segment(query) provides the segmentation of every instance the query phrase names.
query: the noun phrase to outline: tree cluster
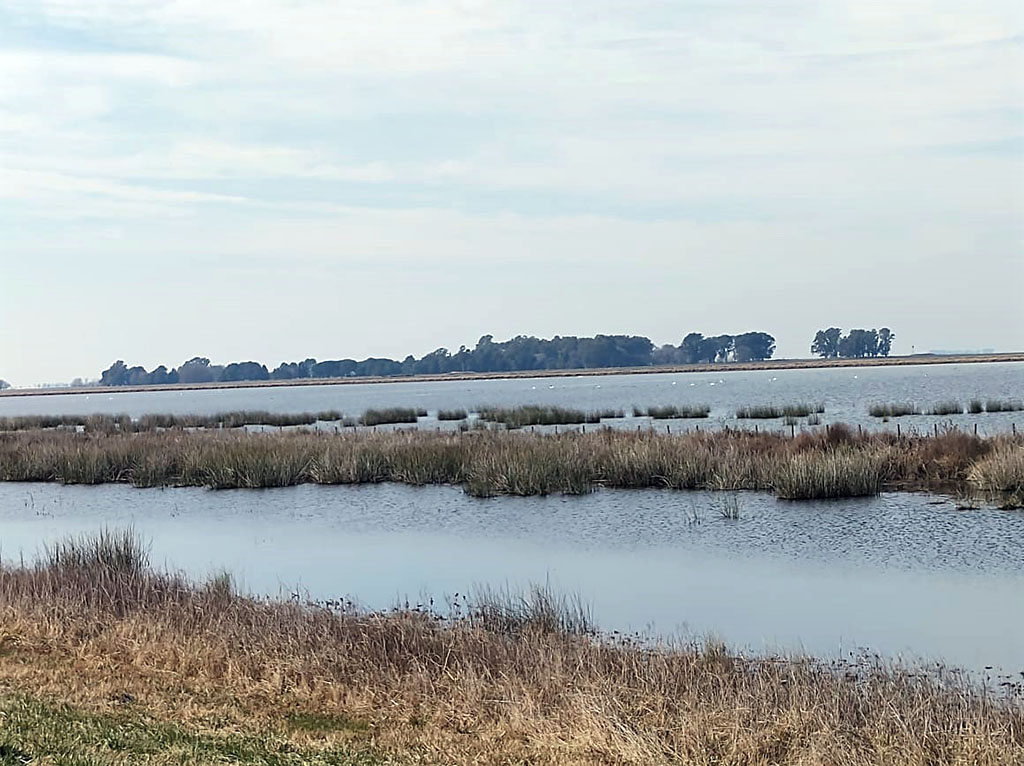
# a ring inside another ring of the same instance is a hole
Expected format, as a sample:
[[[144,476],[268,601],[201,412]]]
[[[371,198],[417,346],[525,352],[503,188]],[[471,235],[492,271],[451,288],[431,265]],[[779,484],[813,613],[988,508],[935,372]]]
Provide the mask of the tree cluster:
[[[825,358],[847,358],[888,357],[895,334],[886,326],[878,330],[852,329],[844,336],[840,328],[833,327],[817,331],[810,348],[811,352]]]
[[[598,335],[594,337],[557,336],[551,340],[521,335],[504,342],[494,342],[492,335],[482,336],[473,350],[463,346],[455,353],[440,348],[417,359],[411,355],[400,361],[384,358],[326,360],[306,359],[300,362],[284,362],[272,370],[257,362],[238,362],[226,365],[213,365],[206,357],[196,357],[171,370],[162,365],[148,372],[141,366],[129,367],[120,359],[101,374],[99,385],[114,386],[326,378],[442,374],[456,372],[501,372],[616,367],[638,367],[659,364],[681,364],[760,360],[771,358],[775,348],[775,339],[767,333],[751,332],[736,336],[724,335],[705,337],[699,333],[689,333],[677,347],[669,344],[656,348],[646,336]]]

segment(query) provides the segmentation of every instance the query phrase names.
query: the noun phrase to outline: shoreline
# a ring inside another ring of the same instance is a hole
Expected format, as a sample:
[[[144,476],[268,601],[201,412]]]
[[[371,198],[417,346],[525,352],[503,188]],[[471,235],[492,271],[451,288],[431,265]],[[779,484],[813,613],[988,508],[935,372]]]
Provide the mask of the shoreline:
[[[785,359],[756,362],[735,362],[633,367],[591,368],[489,372],[459,372],[429,375],[348,377],[344,378],[312,378],[281,380],[214,382],[208,383],[126,386],[94,386],[47,388],[13,388],[0,392],[0,397],[13,397],[106,394],[157,391],[178,391],[286,387],[486,380],[506,380],[563,377],[594,377],[614,375],[657,374],[676,374],[710,372],[728,373],[745,371],[857,367],[873,367],[1024,362],[1024,351],[994,354],[964,355],[923,355],[846,359]]]

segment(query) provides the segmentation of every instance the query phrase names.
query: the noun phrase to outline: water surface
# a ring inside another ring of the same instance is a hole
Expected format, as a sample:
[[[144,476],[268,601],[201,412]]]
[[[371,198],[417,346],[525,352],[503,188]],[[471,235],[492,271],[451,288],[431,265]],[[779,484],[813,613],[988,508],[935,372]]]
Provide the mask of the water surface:
[[[119,392],[50,396],[0,397],[0,415],[124,413],[134,417],[149,413],[206,414],[237,410],[263,410],[288,413],[336,409],[352,416],[371,408],[415,405],[436,414],[437,409],[472,409],[485,405],[513,406],[527,404],[554,405],[588,410],[621,409],[667,404],[712,406],[711,418],[702,427],[736,425],[735,410],[745,405],[823,402],[826,408],[821,423],[846,422],[869,428],[896,430],[897,421],[903,430],[931,431],[936,424],[974,430],[975,423],[982,435],[1024,429],[1024,412],[902,417],[885,424],[866,413],[873,402],[913,402],[923,409],[951,399],[966,405],[971,398],[1024,398],[1024,363],[965,364],[710,372],[415,382],[167,391]],[[759,426],[781,428],[781,421],[766,421]],[[440,425],[433,419],[426,420],[426,428]],[[693,421],[676,427],[693,426]]]
[[[584,597],[603,629],[693,636],[716,635],[736,647],[757,651],[805,651],[829,657],[866,648],[894,657],[936,659],[978,671],[993,665],[1007,672],[1024,671],[1024,513],[988,509],[957,511],[953,501],[924,494],[885,494],[878,498],[790,504],[759,493],[738,493],[739,521],[721,517],[725,493],[607,490],[583,497],[474,499],[454,488],[381,485],[346,487],[303,486],[272,490],[136,489],[115,484],[94,487],[0,483],[0,542],[3,558],[32,557],[42,544],[68,534],[130,525],[151,541],[155,562],[200,577],[226,568],[249,592],[317,599],[353,596],[371,609],[464,593],[480,584],[516,587],[538,582]]]

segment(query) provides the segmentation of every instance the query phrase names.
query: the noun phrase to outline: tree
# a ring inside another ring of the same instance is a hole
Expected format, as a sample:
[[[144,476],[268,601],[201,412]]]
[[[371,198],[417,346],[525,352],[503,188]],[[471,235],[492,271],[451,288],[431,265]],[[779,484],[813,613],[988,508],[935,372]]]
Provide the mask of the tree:
[[[891,349],[891,345],[896,336],[889,328],[883,327],[878,332],[878,354],[884,357],[888,357]]]
[[[180,382],[187,384],[210,382],[214,380],[214,373],[210,366],[210,359],[201,357],[194,357],[181,365],[177,370]]]
[[[734,340],[733,336],[727,335],[720,335],[702,339],[698,347],[697,361],[709,363],[728,361],[733,347]]]
[[[878,350],[878,335],[876,330],[851,329],[848,335],[841,338],[839,344],[839,355],[845,358],[860,358],[877,356]]]
[[[11,384],[4,380],[0,379],[0,390],[5,390],[11,388]]]
[[[121,386],[128,385],[129,381],[129,370],[123,360],[118,360],[106,370],[102,372],[100,379],[100,385],[105,386]]]
[[[775,338],[769,334],[762,332],[749,332],[734,337],[733,350],[735,360],[739,362],[759,361],[771,358],[775,350]]]
[[[265,366],[259,363],[251,361],[246,362],[232,363],[224,368],[219,380],[230,382],[258,380],[269,380],[269,374]]]
[[[825,330],[819,330],[816,334],[810,349],[811,353],[816,354],[824,358],[835,358],[839,356],[839,346],[841,338],[841,329],[836,327],[832,327]]]
[[[695,364],[699,362],[700,348],[703,341],[703,333],[691,332],[684,337],[679,347],[681,357],[684,363],[691,364]]]

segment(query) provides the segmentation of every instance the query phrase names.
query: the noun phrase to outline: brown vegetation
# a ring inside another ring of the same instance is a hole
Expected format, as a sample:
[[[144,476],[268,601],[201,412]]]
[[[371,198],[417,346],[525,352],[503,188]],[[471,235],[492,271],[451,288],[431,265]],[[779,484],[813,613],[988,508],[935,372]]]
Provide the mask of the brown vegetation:
[[[255,600],[235,594],[226,577],[198,586],[150,570],[136,542],[110,535],[98,540],[64,543],[34,566],[0,569],[0,688],[104,713],[129,708],[153,719],[213,734],[267,730],[304,751],[340,743],[415,763],[651,764],[656,763],[786,764],[1020,764],[1024,758],[1024,710],[1019,699],[983,691],[954,672],[888,666],[872,659],[846,665],[799,658],[743,658],[718,645],[654,645],[592,635],[570,609],[536,593],[525,601],[485,599],[448,617],[417,609],[372,615],[342,608]]]
[[[966,490],[1017,492],[1022,481],[1024,436],[979,437],[952,430],[932,436],[860,435],[846,427],[835,425],[791,438],[781,434],[743,431],[695,432],[673,435],[605,429],[557,434],[494,431],[426,432],[422,431],[323,433],[305,431],[272,433],[163,431],[145,433],[36,431],[0,434],[0,480],[84,483],[124,482],[143,487],[174,485],[238,488],[278,487],[305,483],[338,484],[385,482],[462,485],[472,495],[586,493],[598,487],[746,490],[766,490],[791,499],[869,495],[888,489]]]

